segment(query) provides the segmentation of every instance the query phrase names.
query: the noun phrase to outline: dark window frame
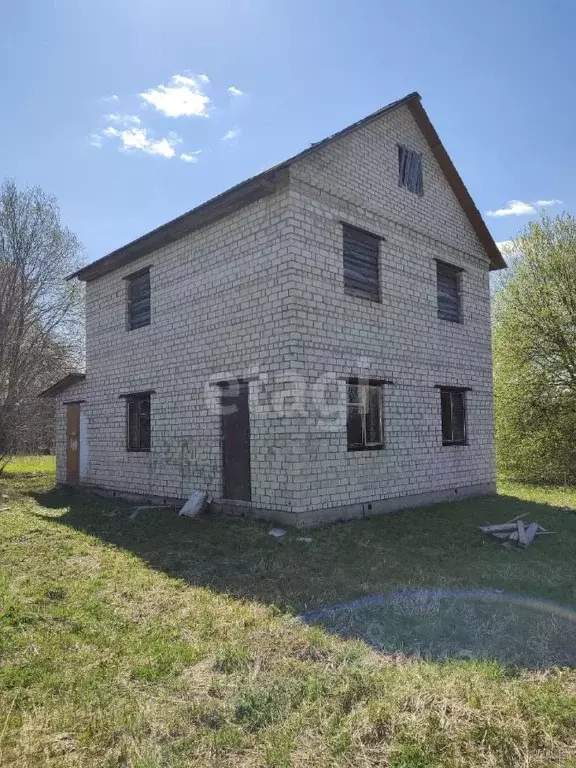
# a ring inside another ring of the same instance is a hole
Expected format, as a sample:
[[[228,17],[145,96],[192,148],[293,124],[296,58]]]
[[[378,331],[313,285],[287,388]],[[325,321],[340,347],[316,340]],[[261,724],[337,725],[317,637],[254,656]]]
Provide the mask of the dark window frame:
[[[341,221],[342,231],[343,268],[344,294],[381,304],[380,255],[380,243],[383,237]],[[366,258],[367,264],[370,258],[369,250],[373,250],[373,264],[369,267],[375,274],[366,281],[366,287],[360,287],[358,278],[349,274],[353,265],[346,261],[358,262],[358,253],[354,253],[350,250],[351,244],[353,248],[354,239],[359,247],[365,251],[361,258]]]
[[[398,185],[421,197],[424,195],[423,180],[423,157],[422,153],[412,150],[401,144],[397,144],[398,154]]]
[[[463,324],[462,287],[462,278],[464,271],[461,267],[436,259],[436,282],[437,312],[438,318],[445,321],[454,323]],[[440,303],[441,301],[440,282],[441,278],[454,281],[455,289],[456,313],[441,309]]]
[[[126,325],[128,331],[136,330],[151,324],[151,292],[150,267],[148,266],[123,278],[126,284]],[[147,293],[142,296],[134,296],[140,288],[140,284],[143,277],[147,277]],[[137,319],[137,314],[144,312],[144,317],[140,320]]]
[[[347,451],[365,451],[382,450],[384,446],[383,395],[385,381],[375,379],[365,379],[351,378],[346,380],[347,389],[346,400],[347,417],[346,421],[347,433]],[[375,419],[370,423],[371,410],[368,404],[375,393],[378,407]],[[368,440],[370,431],[375,425],[378,429],[378,440]],[[356,402],[351,402],[351,388],[356,390]],[[355,409],[357,411],[356,415],[358,420],[356,424],[353,423]],[[359,430],[360,440],[354,436],[354,432]]]
[[[126,448],[127,452],[148,453],[151,451],[151,396],[152,392],[142,392],[123,395],[126,401]]]
[[[467,387],[456,387],[438,386],[440,394],[440,405],[441,419],[442,441],[442,446],[463,446],[468,445],[467,400],[467,393],[471,389]],[[458,423],[458,419],[461,419],[461,423]]]

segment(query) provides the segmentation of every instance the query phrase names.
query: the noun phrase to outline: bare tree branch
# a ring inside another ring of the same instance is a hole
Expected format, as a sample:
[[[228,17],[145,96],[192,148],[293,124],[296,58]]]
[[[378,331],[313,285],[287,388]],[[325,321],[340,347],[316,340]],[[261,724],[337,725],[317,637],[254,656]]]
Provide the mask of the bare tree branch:
[[[31,444],[34,433],[43,435],[40,442],[47,440],[44,421],[51,418],[50,405],[36,400],[38,392],[72,367],[81,353],[81,315],[82,295],[78,285],[65,282],[65,277],[77,269],[81,262],[82,248],[76,236],[62,225],[56,199],[37,188],[19,189],[14,181],[6,180],[0,189],[0,467],[3,456]]]

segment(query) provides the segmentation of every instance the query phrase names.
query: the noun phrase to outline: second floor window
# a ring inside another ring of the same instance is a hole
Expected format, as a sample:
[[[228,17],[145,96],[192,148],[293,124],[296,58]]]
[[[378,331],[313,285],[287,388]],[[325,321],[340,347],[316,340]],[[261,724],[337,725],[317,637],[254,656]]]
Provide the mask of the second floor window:
[[[127,410],[127,450],[135,452],[149,452],[151,447],[151,398],[150,393],[143,393],[130,395],[126,396]]]
[[[347,436],[348,450],[363,450],[378,449],[383,447],[382,403],[382,387],[381,383],[360,382],[356,379],[350,379],[347,383]]]
[[[344,287],[345,293],[380,302],[379,269],[379,238],[363,231],[344,224],[343,229],[344,279]]]
[[[151,309],[150,296],[150,270],[147,268],[125,278],[127,282],[127,299],[128,329],[131,330],[145,326],[150,324]]]
[[[442,319],[454,322],[462,322],[461,311],[461,293],[460,291],[461,269],[441,262],[437,262],[437,291],[438,317]]]

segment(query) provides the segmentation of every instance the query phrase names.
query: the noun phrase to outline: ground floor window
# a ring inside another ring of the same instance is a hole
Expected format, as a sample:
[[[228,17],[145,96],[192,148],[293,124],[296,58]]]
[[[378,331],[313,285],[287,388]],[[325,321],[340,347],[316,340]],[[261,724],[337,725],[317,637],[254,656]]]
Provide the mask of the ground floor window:
[[[150,393],[145,393],[141,394],[134,394],[126,396],[127,408],[127,451],[134,451],[149,452],[151,444],[151,431],[150,427],[151,401]]]
[[[466,390],[454,388],[440,388],[441,404],[442,432],[442,439],[443,445],[461,445],[466,444],[467,437],[466,428]]]
[[[347,384],[347,434],[348,450],[364,450],[379,449],[383,447],[382,404],[382,382],[360,381],[356,379],[348,379]]]

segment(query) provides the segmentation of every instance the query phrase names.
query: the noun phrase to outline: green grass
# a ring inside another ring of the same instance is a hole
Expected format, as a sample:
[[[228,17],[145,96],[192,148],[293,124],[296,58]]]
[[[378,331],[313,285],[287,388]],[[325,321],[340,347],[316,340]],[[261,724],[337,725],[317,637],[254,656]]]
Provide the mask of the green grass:
[[[56,467],[55,456],[51,455],[39,455],[31,456],[26,455],[22,456],[16,456],[10,460],[4,468],[3,473],[10,476],[32,474],[43,474],[54,473]]]
[[[169,512],[147,512],[130,521],[128,505],[50,489],[51,477],[15,477],[0,481],[0,540],[0,764],[15,766],[132,766],[136,768],[222,767],[387,766],[391,768],[439,768],[525,766],[576,768],[576,679],[572,615],[549,610],[548,600],[576,609],[576,491],[507,486],[503,497],[452,504],[312,531],[312,543],[297,541],[303,533],[290,530],[282,540],[268,536],[269,525],[225,518],[182,519]],[[539,538],[527,552],[508,551],[477,532],[479,522],[505,520],[525,511],[559,535]],[[393,594],[385,604],[336,611],[307,626],[298,616],[305,611],[370,595]],[[498,589],[536,599],[536,603],[468,599],[459,589]],[[413,591],[422,587],[452,590],[446,593]]]

